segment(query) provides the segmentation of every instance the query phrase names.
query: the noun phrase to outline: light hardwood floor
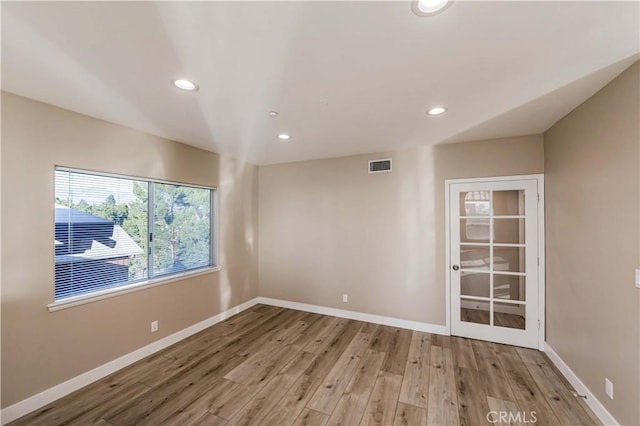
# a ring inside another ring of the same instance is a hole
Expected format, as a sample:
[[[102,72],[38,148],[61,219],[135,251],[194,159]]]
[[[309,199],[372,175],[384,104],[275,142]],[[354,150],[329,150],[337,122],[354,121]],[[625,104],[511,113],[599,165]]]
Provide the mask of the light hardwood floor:
[[[258,305],[107,377],[16,421],[16,425],[257,425],[476,425],[489,424],[486,413],[506,411],[524,421],[536,418],[539,425],[572,425],[595,424],[597,420],[544,354],[537,351],[454,337],[448,337],[263,305]]]

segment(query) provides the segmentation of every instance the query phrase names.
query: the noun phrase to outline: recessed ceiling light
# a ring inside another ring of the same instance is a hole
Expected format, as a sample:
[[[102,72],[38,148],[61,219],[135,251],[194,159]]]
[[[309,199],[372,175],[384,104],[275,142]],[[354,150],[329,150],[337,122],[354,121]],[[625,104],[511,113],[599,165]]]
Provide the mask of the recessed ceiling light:
[[[282,133],[277,135],[278,139],[283,140],[290,140],[291,138],[292,137],[288,134]]]
[[[189,91],[197,91],[200,87],[195,83],[189,80],[185,79],[178,79],[172,81],[172,84],[176,87],[182,90]]]
[[[278,116],[278,112],[276,111],[271,111],[267,114],[271,117],[275,117]]]
[[[427,114],[431,116],[437,116],[443,114],[447,111],[447,108],[443,107],[433,107],[427,111]]]
[[[452,0],[418,0],[418,10],[425,14],[434,14],[440,11],[446,7]]]

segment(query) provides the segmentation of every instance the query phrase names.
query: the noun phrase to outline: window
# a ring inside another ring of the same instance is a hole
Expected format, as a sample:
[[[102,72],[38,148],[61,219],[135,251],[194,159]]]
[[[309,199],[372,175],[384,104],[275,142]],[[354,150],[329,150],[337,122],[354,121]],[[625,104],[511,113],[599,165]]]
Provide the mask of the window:
[[[98,294],[121,287],[215,266],[214,233],[215,189],[171,183],[142,180],[59,168],[55,169],[55,301],[76,296]]]

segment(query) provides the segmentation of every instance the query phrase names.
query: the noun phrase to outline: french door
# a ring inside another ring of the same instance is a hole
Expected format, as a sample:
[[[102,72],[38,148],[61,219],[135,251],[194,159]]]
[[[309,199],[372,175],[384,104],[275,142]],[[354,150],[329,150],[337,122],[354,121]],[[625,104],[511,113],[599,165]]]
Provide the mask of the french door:
[[[456,181],[448,181],[449,205],[449,264],[451,331],[454,335],[538,349],[540,342],[540,259],[539,246],[541,213],[539,206],[542,178],[530,177],[519,179],[515,177],[509,179]]]

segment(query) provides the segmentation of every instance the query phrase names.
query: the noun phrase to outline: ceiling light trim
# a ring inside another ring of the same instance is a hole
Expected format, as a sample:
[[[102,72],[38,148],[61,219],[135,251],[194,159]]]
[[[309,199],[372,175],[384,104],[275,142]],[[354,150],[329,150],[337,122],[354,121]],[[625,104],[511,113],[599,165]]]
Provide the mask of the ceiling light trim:
[[[416,15],[424,17],[428,17],[437,15],[441,13],[450,7],[454,0],[415,0],[412,4],[412,9]]]
[[[171,82],[173,86],[183,91],[194,92],[199,90],[199,85],[193,81],[188,79],[182,78],[178,79],[176,79]]]
[[[441,106],[435,106],[426,111],[427,115],[433,117],[440,116],[446,113],[449,110],[445,107]]]

